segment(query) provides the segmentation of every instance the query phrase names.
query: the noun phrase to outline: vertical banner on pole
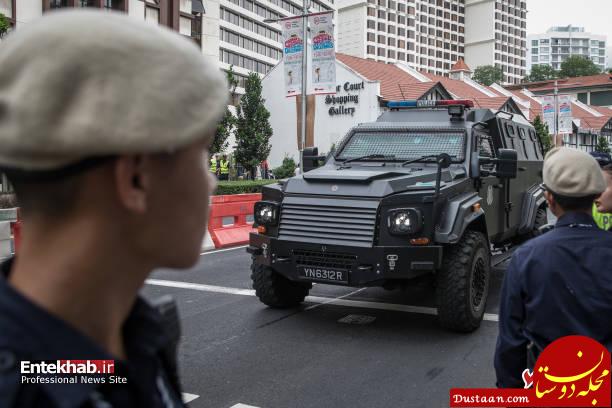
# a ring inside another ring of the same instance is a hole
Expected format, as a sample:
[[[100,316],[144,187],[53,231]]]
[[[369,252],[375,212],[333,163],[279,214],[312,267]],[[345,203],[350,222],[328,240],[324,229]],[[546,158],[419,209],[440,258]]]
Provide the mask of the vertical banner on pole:
[[[335,65],[336,61],[335,54],[335,43],[333,35],[334,31],[332,18],[333,12],[317,14],[309,16],[310,27],[312,34],[312,61],[311,65],[312,73],[312,94],[335,94],[336,85],[335,72]]]
[[[554,96],[543,96],[541,99],[543,115],[544,122],[548,125],[549,134],[553,135],[555,132],[555,105]]]
[[[571,105],[572,103],[570,95],[558,95],[559,111],[558,113],[559,117],[559,133],[569,134],[573,133],[572,120],[573,120],[572,116]]]
[[[281,22],[282,28],[282,37],[284,53],[283,54],[284,68],[285,88],[287,97],[295,96],[301,94],[302,78],[302,56],[305,50],[304,46],[305,42],[303,36],[302,17],[295,17],[297,18],[286,19]]]

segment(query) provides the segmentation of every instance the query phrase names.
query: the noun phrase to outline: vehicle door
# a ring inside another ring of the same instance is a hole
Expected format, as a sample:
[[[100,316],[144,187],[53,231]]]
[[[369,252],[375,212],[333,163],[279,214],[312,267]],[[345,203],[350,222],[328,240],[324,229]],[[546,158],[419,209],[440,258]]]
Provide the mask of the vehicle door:
[[[504,197],[503,183],[501,179],[492,175],[480,177],[481,183],[479,193],[482,198],[481,205],[485,212],[485,216],[490,240],[494,242],[501,238],[505,230]],[[480,157],[496,158],[496,151],[491,136],[485,133],[478,132],[476,140],[478,153]],[[495,164],[483,164],[480,171],[489,172],[494,170]]]

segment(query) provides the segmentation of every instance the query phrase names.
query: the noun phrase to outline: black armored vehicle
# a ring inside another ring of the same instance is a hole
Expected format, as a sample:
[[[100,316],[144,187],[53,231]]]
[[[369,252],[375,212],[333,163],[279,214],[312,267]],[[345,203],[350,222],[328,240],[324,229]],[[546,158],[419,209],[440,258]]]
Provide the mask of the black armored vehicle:
[[[474,109],[471,101],[403,101],[389,103],[389,108],[377,121],[352,128],[322,166],[263,189],[262,201],[256,203],[254,217],[259,233],[251,233],[248,251],[253,257],[252,272],[253,286],[260,301],[272,307],[291,307],[303,302],[314,282],[355,287],[376,286],[392,288],[410,284],[416,278],[429,274],[434,279],[439,320],[443,327],[469,333],[480,326],[488,296],[492,249],[530,238],[546,221],[546,205],[541,186],[543,149],[534,129],[522,115],[484,109]],[[322,157],[309,157],[315,161]]]

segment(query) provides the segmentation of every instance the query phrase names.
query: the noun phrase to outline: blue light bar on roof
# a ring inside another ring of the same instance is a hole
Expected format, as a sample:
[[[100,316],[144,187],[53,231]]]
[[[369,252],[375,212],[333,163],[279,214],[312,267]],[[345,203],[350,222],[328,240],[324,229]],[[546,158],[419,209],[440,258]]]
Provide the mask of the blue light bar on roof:
[[[471,100],[409,100],[407,101],[392,101],[388,102],[388,108],[392,109],[403,108],[413,108],[417,107],[421,108],[430,107],[438,107],[447,106],[462,105],[467,108],[472,108],[475,106]]]
[[[416,100],[412,100],[410,101],[392,101],[388,102],[388,108],[398,108],[413,107],[417,107],[418,105]]]

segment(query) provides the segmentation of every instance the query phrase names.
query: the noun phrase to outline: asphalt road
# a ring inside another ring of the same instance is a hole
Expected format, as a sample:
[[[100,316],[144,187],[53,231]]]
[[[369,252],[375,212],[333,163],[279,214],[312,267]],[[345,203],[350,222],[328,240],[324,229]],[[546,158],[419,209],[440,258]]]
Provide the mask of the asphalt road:
[[[433,293],[427,285],[403,290],[387,291],[379,288],[357,289],[318,284],[314,286],[306,303],[298,309],[273,310],[260,303],[252,291],[250,277],[250,258],[243,248],[204,254],[195,268],[187,271],[157,270],[143,290],[147,298],[169,294],[174,295],[179,304],[183,333],[179,356],[184,392],[199,396],[189,403],[189,407],[225,408],[251,406],[263,408],[340,407],[448,407],[450,387],[493,387],[495,379],[492,363],[497,331],[499,292],[505,262],[494,268],[486,318],[479,330],[471,334],[452,333],[439,328],[435,314]]]

